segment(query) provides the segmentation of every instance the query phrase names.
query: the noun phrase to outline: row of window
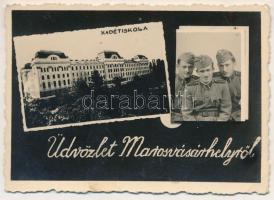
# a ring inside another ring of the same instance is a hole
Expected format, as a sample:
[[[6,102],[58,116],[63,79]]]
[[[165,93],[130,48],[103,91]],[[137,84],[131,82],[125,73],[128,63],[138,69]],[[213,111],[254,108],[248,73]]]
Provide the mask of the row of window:
[[[63,80],[61,83],[61,80],[57,81],[49,82],[47,84],[47,88],[49,89],[58,87],[62,87],[62,85],[63,83],[63,86],[70,85],[70,83],[71,83],[69,79],[67,80]],[[46,83],[44,82],[42,83],[43,89],[46,89]]]
[[[53,80],[54,79],[57,77],[58,78],[64,77],[62,78],[69,77],[69,73],[66,74],[59,74],[47,75],[43,75],[41,76],[42,80],[45,80],[45,76],[47,79],[51,79],[51,75]],[[87,76],[91,76],[92,74],[92,72],[88,71],[90,72],[88,72],[72,73],[72,77]],[[103,70],[100,70],[99,73],[102,74],[103,74]]]
[[[127,75],[125,76],[129,76],[133,77],[133,76],[138,74],[139,75],[143,75],[150,72],[148,71],[150,70],[146,70],[146,71],[131,72],[123,72],[122,71],[121,76],[125,77],[123,76]],[[109,78],[111,79],[117,76],[118,75],[120,74],[118,73],[114,73],[116,74],[109,74]]]
[[[49,72],[64,71],[69,71],[69,67],[63,67],[61,66],[55,67],[50,66],[46,68],[41,68],[41,71],[44,72]],[[72,66],[71,69],[74,70],[79,70],[77,69],[82,70],[82,69],[85,70],[91,70],[100,69],[104,66]]]
[[[107,64],[107,67],[133,67],[146,66],[149,64],[147,63],[124,63],[122,64]]]
[[[66,67],[61,67],[63,66],[54,67],[50,66],[46,68],[41,68],[41,72],[49,72],[64,71],[68,71],[68,66]]]
[[[109,68],[108,71],[109,73],[114,72],[119,72],[119,69],[113,69]],[[121,71],[123,71],[122,68]]]
[[[129,68],[125,70],[126,71],[135,71],[146,70],[148,69],[143,67],[141,68]],[[109,73],[114,72],[119,72],[119,69],[113,69],[109,68],[108,71]],[[120,71],[124,71],[124,70],[125,69],[121,68]]]
[[[85,70],[91,70],[100,69],[104,67],[101,65],[97,65],[95,66],[72,66],[72,68],[70,69],[75,70],[79,70],[77,69],[82,70],[82,69]]]
[[[62,77],[65,78],[66,76],[69,77],[69,73],[65,74],[67,75],[63,74],[62,73]],[[44,79],[45,81],[45,77],[43,74],[41,77],[43,81]],[[52,77],[54,80],[56,78],[55,74],[53,74]],[[57,74],[57,78],[60,78],[61,76],[61,74]],[[50,79],[51,78],[50,75],[45,76],[47,77],[47,79]]]
[[[69,66],[63,66],[65,67],[61,66],[55,67],[50,66],[46,68],[41,68],[41,71],[44,72],[48,72],[65,71],[69,71]],[[103,68],[103,65],[98,65],[94,66],[72,66],[71,69],[74,70],[74,69],[76,70],[80,69],[78,70],[92,70],[99,69]],[[137,64],[136,63],[132,64],[107,64],[108,67],[118,67],[122,66],[127,67],[131,67],[131,69],[132,71],[133,67],[137,67],[136,66],[138,67],[142,65],[142,64],[137,63]],[[145,65],[146,67],[146,64]]]

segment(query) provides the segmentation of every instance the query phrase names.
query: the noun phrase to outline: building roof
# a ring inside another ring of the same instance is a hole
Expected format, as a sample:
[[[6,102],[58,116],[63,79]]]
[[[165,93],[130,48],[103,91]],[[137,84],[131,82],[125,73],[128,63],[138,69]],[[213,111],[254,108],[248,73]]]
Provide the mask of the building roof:
[[[31,69],[31,63],[26,63],[24,67],[22,68],[25,69]]]
[[[50,56],[51,55],[55,55],[61,58],[68,58],[63,52],[59,51],[51,51],[45,50],[41,50],[37,52],[36,51],[35,58],[46,58]]]
[[[143,55],[135,55],[140,59],[147,59],[147,57]]]
[[[122,58],[119,54],[118,52],[114,51],[104,51],[99,54],[104,54],[104,57],[108,59],[112,58],[113,55],[116,55],[118,57],[116,58],[122,59]]]

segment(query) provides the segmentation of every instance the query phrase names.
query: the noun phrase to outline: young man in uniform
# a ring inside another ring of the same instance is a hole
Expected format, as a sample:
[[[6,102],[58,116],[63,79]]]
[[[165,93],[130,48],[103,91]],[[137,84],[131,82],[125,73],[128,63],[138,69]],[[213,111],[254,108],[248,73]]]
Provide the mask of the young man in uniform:
[[[205,55],[200,56],[196,57],[194,65],[197,71],[197,74],[200,78],[194,82],[190,83],[185,87],[185,91],[186,95],[182,107],[183,121],[227,121],[230,119],[231,109],[231,99],[228,86],[226,81],[220,79],[218,80],[213,79],[213,61],[209,56]]]
[[[194,61],[195,57],[193,53],[189,52],[185,52],[178,57],[176,65],[176,69],[175,90],[175,95],[173,101],[172,112],[173,110],[171,117],[173,122],[180,121],[182,121],[181,106],[182,102],[182,98],[184,91],[186,85],[193,81],[197,80],[198,78],[199,77],[193,75],[194,65]]]
[[[214,73],[214,78],[219,78],[225,80],[228,84],[231,97],[232,106],[231,119],[232,120],[236,121],[240,121],[241,119],[241,107],[240,103],[241,97],[241,73],[237,71],[235,71],[235,66],[236,64],[234,55],[229,51],[224,49],[220,49],[222,50],[217,51],[216,57],[219,69],[219,72]]]

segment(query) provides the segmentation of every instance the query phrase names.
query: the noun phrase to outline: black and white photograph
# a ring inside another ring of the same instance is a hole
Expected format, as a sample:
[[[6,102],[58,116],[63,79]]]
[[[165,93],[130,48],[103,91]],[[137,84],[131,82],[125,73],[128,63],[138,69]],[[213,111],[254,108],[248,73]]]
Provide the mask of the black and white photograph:
[[[175,93],[172,104],[171,122],[194,121],[245,121],[248,117],[248,27],[233,27],[229,26],[225,27],[199,26],[181,26],[176,31],[176,59],[175,82]]]
[[[15,44],[16,60],[21,98],[24,128],[26,131],[68,126],[124,120],[152,117],[158,117],[169,112],[165,47],[162,25],[159,21],[155,23],[137,24],[88,30],[82,30],[67,32],[16,37],[14,39]]]

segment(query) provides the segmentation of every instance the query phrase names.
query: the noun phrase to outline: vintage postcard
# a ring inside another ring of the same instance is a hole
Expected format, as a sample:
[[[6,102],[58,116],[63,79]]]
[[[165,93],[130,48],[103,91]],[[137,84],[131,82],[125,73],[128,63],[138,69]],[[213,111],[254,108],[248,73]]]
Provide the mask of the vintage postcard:
[[[268,160],[268,109],[269,105],[268,70],[269,47],[268,40],[270,21],[268,6],[260,5],[232,6],[194,5],[190,6],[106,5],[102,6],[82,5],[11,5],[6,8],[6,47],[7,60],[6,91],[5,170],[5,190],[11,192],[41,192],[54,190],[60,192],[121,192],[178,193],[182,192],[202,194],[206,193],[223,194],[254,193],[264,194],[268,192],[269,165]]]
[[[183,26],[176,30],[176,66],[175,89],[175,97],[173,101],[172,114],[172,122],[189,121],[244,121],[248,119],[248,80],[249,74],[248,69],[249,53],[248,49],[249,41],[249,26]]]

